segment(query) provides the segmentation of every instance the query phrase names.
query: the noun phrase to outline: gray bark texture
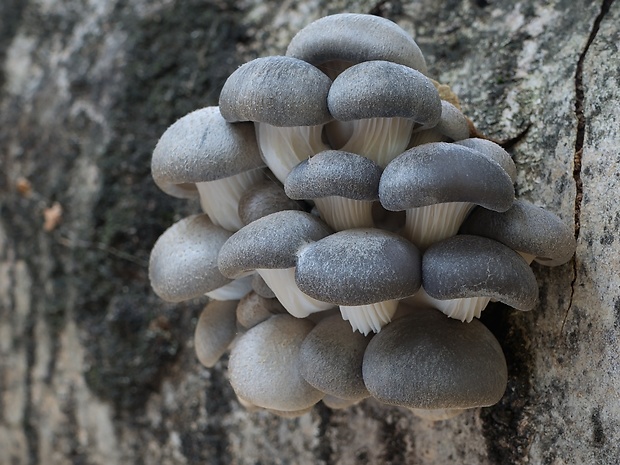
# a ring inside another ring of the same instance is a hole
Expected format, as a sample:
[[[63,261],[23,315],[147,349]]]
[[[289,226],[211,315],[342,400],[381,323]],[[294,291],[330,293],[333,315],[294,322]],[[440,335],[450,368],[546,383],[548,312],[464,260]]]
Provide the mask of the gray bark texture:
[[[620,462],[620,66],[620,1],[400,0],[388,1],[172,0],[2,0],[0,12],[0,465],[66,464],[616,464]],[[525,314],[497,304],[486,311],[482,320],[495,333],[507,355],[509,385],[500,404],[434,423],[414,416],[410,412],[368,400],[343,411],[320,406],[298,419],[282,419],[265,412],[250,413],[239,405],[227,381],[226,357],[210,370],[199,366],[193,351],[193,330],[204,300],[172,305],[160,301],[150,289],[147,273],[148,254],[156,238],[175,221],[199,210],[198,204],[170,198],[157,189],[150,177],[150,157],[156,141],[170,123],[195,108],[216,104],[223,81],[239,65],[255,57],[282,54],[294,33],[323,15],[346,11],[378,14],[398,23],[415,37],[427,59],[431,76],[452,87],[479,131],[507,146],[518,168],[518,195],[550,210],[575,227],[578,249],[572,262],[554,269],[533,265],[541,289],[538,308]]]

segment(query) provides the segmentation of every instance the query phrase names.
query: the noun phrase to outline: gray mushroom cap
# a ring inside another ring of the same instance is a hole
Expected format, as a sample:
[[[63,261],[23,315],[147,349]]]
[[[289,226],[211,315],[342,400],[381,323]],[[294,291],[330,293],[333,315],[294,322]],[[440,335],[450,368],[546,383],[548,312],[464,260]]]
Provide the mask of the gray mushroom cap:
[[[239,216],[242,221],[246,225],[260,218],[279,211],[288,210],[302,210],[300,204],[287,196],[284,190],[280,184],[272,180],[268,180],[252,187],[243,194],[240,199],[238,209]]]
[[[312,199],[330,196],[338,196],[352,199],[369,201],[378,200],[378,189],[382,168],[370,159],[353,153],[335,150],[327,150],[305,160],[298,164],[289,174],[284,185],[286,195],[293,199]]]
[[[404,152],[389,163],[382,175],[379,188],[379,195],[381,203],[386,210],[396,211],[448,202],[470,202],[492,210],[504,211],[510,208],[514,199],[514,190],[511,178],[499,164],[478,152],[457,144],[442,142],[434,142],[415,147]]]
[[[330,235],[303,248],[298,255],[295,279],[298,286],[304,293],[320,301],[347,306],[358,306],[407,297],[415,293],[421,285],[420,266],[420,255],[418,249],[412,244],[398,235],[382,230],[368,228],[347,230]]]
[[[441,117],[441,101],[437,90],[430,80],[420,72],[403,65],[386,61],[367,61],[353,66],[342,72],[332,83],[327,99],[329,110],[333,117],[340,121],[349,121],[380,117],[390,118],[395,117],[407,118],[425,127],[434,127]]]
[[[232,235],[220,249],[218,264],[223,275],[230,277],[237,277],[247,272],[258,268],[265,269],[280,269],[294,267],[296,262],[296,253],[305,244],[316,241],[330,234],[331,230],[321,220],[306,212],[288,210],[274,213],[261,218],[247,225]]]
[[[275,314],[286,313],[286,311],[277,299],[272,298],[268,299],[261,296],[255,292],[250,292],[240,300],[236,308],[236,318],[239,325],[244,329],[249,329],[266,320]]]
[[[463,138],[463,140],[456,140],[456,144],[462,145],[477,151],[487,156],[501,165],[508,174],[513,182],[516,182],[517,170],[513,160],[509,154],[499,145],[489,140],[478,138]]]
[[[501,243],[484,237],[465,235],[458,235],[434,244],[427,249],[422,260],[422,277],[424,289],[431,297],[442,300],[485,296],[496,299],[516,309],[524,311],[530,310],[537,304],[538,290],[536,279],[530,267],[520,255]]]
[[[206,305],[201,314],[196,325],[194,337],[195,352],[201,364],[207,367],[213,367],[231,344],[237,333],[236,322],[236,308],[239,301],[212,301]]]
[[[187,198],[199,196],[194,183],[212,181],[232,176],[247,171],[253,170],[264,166],[256,140],[254,126],[249,123],[231,125],[222,118],[218,107],[206,107],[190,113],[179,119],[166,130],[159,140],[154,150],[151,163],[152,175],[155,182],[163,191],[175,197]]]
[[[426,73],[426,64],[421,51],[411,36],[392,21],[373,15],[345,13],[327,16],[311,23],[296,34],[289,44],[286,54],[308,62],[317,66],[333,61],[343,61],[353,63],[358,63],[371,60],[384,60],[402,64]]]
[[[441,99],[442,110],[440,119],[437,125],[433,129],[452,140],[459,140],[467,138],[469,135],[469,124],[467,119],[459,109],[451,103]]]
[[[228,231],[212,223],[206,214],[200,214],[185,218],[174,224],[163,233],[156,242],[151,252],[149,266],[149,278],[154,291],[162,299],[171,302],[178,302],[198,297],[228,284],[230,280],[221,274],[217,265],[217,260],[220,249],[232,234]]]
[[[507,367],[500,345],[488,329],[477,320],[465,324],[446,317],[437,310],[419,309],[412,313],[393,321],[371,340],[365,352],[363,364],[363,375],[365,383],[372,396],[385,403],[410,408],[435,409],[456,408],[460,409],[494,405],[502,398],[507,382]]]
[[[272,57],[258,58],[243,65],[230,75],[223,87],[220,95],[219,104],[222,115],[228,122],[250,121],[265,123],[278,127],[309,126],[324,124],[332,119],[327,108],[326,98],[332,81],[317,68],[306,62],[292,57],[274,56]]]
[[[350,325],[338,315],[333,315],[320,321],[306,337],[301,346],[299,356],[300,371],[305,380],[318,389],[327,394],[346,400],[358,400],[369,396],[362,377],[362,363],[365,349],[371,338],[352,331]]]
[[[533,256],[538,263],[549,266],[556,266],[568,262],[575,252],[576,245],[573,230],[569,227],[556,215],[544,209],[524,200],[517,199],[511,208],[505,212],[501,213],[490,211],[483,208],[475,208],[461,227],[461,233],[487,237],[500,242],[514,250]]]

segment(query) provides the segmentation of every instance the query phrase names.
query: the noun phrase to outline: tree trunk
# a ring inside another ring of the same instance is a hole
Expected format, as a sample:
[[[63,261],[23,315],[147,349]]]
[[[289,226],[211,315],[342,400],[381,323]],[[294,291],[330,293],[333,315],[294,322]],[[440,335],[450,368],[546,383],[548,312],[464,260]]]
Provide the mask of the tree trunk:
[[[0,450],[1,464],[357,464],[555,464],[576,463],[617,464],[620,456],[620,138],[617,121],[620,114],[620,2],[614,0],[537,2],[500,0],[338,1],[334,7],[323,1],[285,2],[273,0],[207,0],[65,1],[3,0],[0,9]],[[518,167],[517,194],[558,214],[566,223],[574,223],[578,251],[570,263],[554,269],[533,265],[541,289],[538,308],[526,314],[495,304],[482,319],[500,340],[508,361],[510,383],[500,404],[434,423],[414,417],[410,412],[368,400],[344,411],[319,406],[299,419],[285,420],[264,412],[249,413],[238,404],[227,381],[225,358],[211,371],[199,366],[193,351],[193,328],[205,300],[173,305],[162,303],[150,289],[147,273],[148,254],[156,238],[173,222],[200,209],[196,203],[173,199],[158,191],[150,177],[150,157],[156,141],[170,123],[195,108],[216,104],[223,81],[237,66],[257,56],[282,54],[295,32],[314,19],[340,11],[374,13],[393,20],[412,33],[428,60],[430,75],[453,88],[479,131],[507,146]]]

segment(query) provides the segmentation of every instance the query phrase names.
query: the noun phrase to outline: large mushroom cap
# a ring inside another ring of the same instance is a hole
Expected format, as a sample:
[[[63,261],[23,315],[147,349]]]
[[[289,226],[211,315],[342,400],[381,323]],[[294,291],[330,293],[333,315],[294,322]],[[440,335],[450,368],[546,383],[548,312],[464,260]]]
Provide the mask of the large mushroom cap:
[[[365,353],[363,363],[363,376],[365,384],[372,396],[385,403],[410,408],[435,409],[455,408],[459,409],[493,405],[502,398],[507,382],[507,366],[500,346],[495,338],[483,324],[476,320],[466,324],[448,318],[436,310],[418,309],[410,314],[394,320],[370,341]]]
[[[423,56],[419,48],[411,36],[392,21],[373,15],[343,13],[325,17],[311,23],[296,34],[289,44],[286,54],[318,66],[334,61],[342,61],[352,63],[374,60],[383,60],[402,64],[426,73],[426,64]]]
[[[448,202],[469,202],[497,211],[505,211],[512,205],[514,198],[514,190],[511,178],[499,164],[479,152],[454,143],[436,142],[415,147],[403,153],[390,162],[384,171],[380,181],[379,195],[381,203],[387,210],[396,211]]]
[[[434,244],[427,249],[422,260],[422,276],[424,289],[431,297],[442,300],[478,297],[488,297],[496,299],[514,308],[525,311],[533,309],[537,301],[538,289],[536,279],[530,267],[521,256],[506,246],[496,241],[483,237],[467,235],[458,235]]]
[[[305,247],[299,252],[295,277],[297,284],[302,291],[315,299],[337,305],[356,306],[403,298],[413,294],[420,288],[420,254],[415,246],[398,235],[378,229],[355,229],[338,232]]]
[[[172,302],[178,302],[201,296],[227,284],[231,281],[221,274],[217,265],[217,260],[220,249],[232,234],[224,229],[213,224],[206,215],[202,214],[188,217],[179,221],[166,230],[156,242],[151,252],[149,267],[149,278],[154,291],[161,299]]]
[[[317,68],[304,61],[292,57],[274,56],[272,57],[258,58],[243,65],[230,75],[223,87],[220,95],[219,104],[222,115],[229,122],[249,121],[265,123],[278,127],[309,126],[324,124],[332,119],[327,108],[326,98],[332,81]]]
[[[236,335],[236,308],[239,301],[233,300],[228,301],[212,301],[206,305],[201,314],[196,325],[194,337],[195,350],[197,357],[202,365],[209,367],[213,367],[228,348]]]
[[[476,208],[462,225],[461,232],[465,234],[470,234],[487,237],[499,241],[512,249],[534,257],[538,263],[549,266],[554,266],[566,263],[574,254],[576,245],[573,231],[554,214],[542,208],[536,206],[524,200],[517,199],[511,208],[505,212],[501,213],[490,211],[483,208]]]
[[[212,181],[228,177],[264,166],[258,147],[253,125],[249,123],[231,125],[222,118],[218,107],[206,107],[190,113],[179,119],[166,130],[159,140],[153,152],[151,167],[154,181],[162,190],[170,195],[183,198],[194,197],[198,195],[195,183]]]

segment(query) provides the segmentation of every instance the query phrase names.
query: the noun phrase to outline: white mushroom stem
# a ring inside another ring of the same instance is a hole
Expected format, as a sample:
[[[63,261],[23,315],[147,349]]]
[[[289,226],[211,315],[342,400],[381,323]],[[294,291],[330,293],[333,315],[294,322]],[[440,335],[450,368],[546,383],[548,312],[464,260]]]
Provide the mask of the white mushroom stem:
[[[205,295],[211,299],[220,301],[239,300],[252,290],[252,275],[248,275],[234,280],[231,282],[221,287],[207,293]]]
[[[486,307],[491,299],[485,296],[455,299],[450,299],[442,300],[434,298],[427,294],[423,288],[421,288],[414,296],[404,299],[406,304],[416,307],[430,307],[439,310],[447,316],[451,318],[459,320],[463,322],[470,322],[475,318],[480,318],[482,312]]]
[[[475,205],[468,202],[450,202],[409,209],[406,210],[406,220],[403,235],[420,249],[424,250],[434,243],[455,235],[463,222]]]
[[[258,269],[256,270],[275,295],[285,309],[293,316],[299,318],[304,318],[313,313],[324,311],[333,308],[335,305],[319,301],[303,293],[298,287],[295,281],[295,267],[283,269]]]
[[[367,305],[355,306],[340,306],[342,318],[350,322],[353,331],[358,331],[367,336],[371,331],[377,333],[381,330],[381,328],[391,321],[392,317],[396,311],[398,304],[398,300],[390,300]]]
[[[374,226],[372,214],[372,208],[373,202],[346,198],[337,196],[330,196],[326,197],[313,199],[316,206],[320,213],[323,220],[336,231],[357,228],[370,228]]]
[[[214,224],[233,232],[241,229],[244,225],[239,216],[238,211],[238,207],[239,201],[244,192],[254,185],[262,181],[263,175],[262,170],[252,170],[229,177],[213,181],[195,183],[200,195],[200,201],[202,209],[209,217]]]
[[[279,181],[284,183],[290,171],[303,160],[329,148],[322,140],[323,125],[311,126],[277,127],[266,123],[255,123],[259,147],[264,161]]]
[[[405,150],[409,142],[413,128],[415,123],[411,120],[398,117],[393,118],[372,118],[355,121],[351,136],[348,141],[341,149],[341,150],[362,155],[372,160],[383,168],[385,168],[389,162]]]

